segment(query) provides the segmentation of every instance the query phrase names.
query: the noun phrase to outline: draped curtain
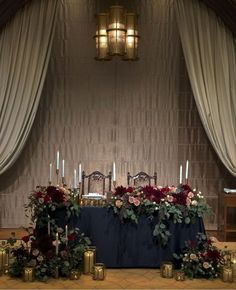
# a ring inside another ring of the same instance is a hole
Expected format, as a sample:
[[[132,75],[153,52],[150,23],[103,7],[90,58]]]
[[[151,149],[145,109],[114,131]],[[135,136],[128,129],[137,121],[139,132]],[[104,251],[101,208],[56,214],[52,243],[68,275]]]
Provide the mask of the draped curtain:
[[[42,90],[50,56],[56,16],[57,0],[34,1],[22,11],[16,15],[14,19],[2,31],[0,37],[0,141],[0,174],[6,171],[16,160],[23,148],[33,123],[38,106]]]
[[[235,151],[236,140],[236,44],[235,39],[232,34],[214,14],[198,1],[186,0],[177,0],[175,4],[178,25],[183,49],[190,80],[195,99],[201,119],[207,134],[216,152],[223,163],[232,175],[236,176],[236,149]]]

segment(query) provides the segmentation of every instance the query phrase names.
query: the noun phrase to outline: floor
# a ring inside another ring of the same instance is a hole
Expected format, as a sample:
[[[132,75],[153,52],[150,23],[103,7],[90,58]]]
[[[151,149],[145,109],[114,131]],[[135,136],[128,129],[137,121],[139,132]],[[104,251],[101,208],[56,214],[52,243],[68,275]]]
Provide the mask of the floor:
[[[160,278],[160,269],[107,269],[106,277],[104,281],[94,281],[91,276],[81,275],[79,280],[52,279],[45,283],[43,282],[24,282],[19,279],[12,279],[7,276],[0,276],[0,289],[186,289],[184,290],[191,289],[236,289],[236,282],[230,283],[223,283],[220,279],[212,280],[194,279],[196,280],[187,280],[180,282],[173,279]]]
[[[215,289],[213,290],[222,289],[236,289],[236,280],[232,283],[223,283],[220,279],[212,280],[197,279],[191,280],[187,279],[182,282],[177,281],[174,279],[167,279],[160,277],[160,269],[107,269],[106,273],[106,277],[104,281],[94,281],[91,276],[85,275],[81,275],[79,280],[52,279],[45,283],[41,282],[24,282],[20,279],[13,279],[6,275],[0,276],[0,289],[67,289],[164,289],[186,289],[184,290],[193,289]],[[0,240],[4,240],[11,236],[11,232],[15,232],[16,238],[20,239],[27,232],[22,228],[20,229],[0,229]],[[236,252],[236,242],[216,242],[217,247],[222,249],[226,247],[231,250]]]

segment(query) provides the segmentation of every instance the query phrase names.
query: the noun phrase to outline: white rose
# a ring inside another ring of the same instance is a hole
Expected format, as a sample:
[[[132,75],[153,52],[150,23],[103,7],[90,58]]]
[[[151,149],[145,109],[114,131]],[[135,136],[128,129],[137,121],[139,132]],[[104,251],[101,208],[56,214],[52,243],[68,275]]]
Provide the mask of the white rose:
[[[194,200],[190,203],[195,206],[199,203],[195,200]]]

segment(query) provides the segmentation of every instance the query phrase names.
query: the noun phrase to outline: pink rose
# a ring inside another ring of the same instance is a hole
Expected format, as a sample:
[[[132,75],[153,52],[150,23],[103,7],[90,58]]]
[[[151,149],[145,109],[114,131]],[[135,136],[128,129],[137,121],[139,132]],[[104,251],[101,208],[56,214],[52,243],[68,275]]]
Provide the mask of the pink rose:
[[[129,196],[129,203],[132,203],[130,204],[134,203],[134,197],[133,196]]]
[[[171,203],[174,201],[174,197],[170,195],[167,195],[167,201]]]
[[[193,192],[189,192],[188,194],[188,198],[190,198],[190,199],[194,197],[194,196]]]
[[[189,206],[190,206],[191,202],[191,199],[187,197],[186,200],[186,205]]]
[[[135,206],[139,206],[140,204],[140,200],[136,198],[135,199],[134,197],[133,202]]]

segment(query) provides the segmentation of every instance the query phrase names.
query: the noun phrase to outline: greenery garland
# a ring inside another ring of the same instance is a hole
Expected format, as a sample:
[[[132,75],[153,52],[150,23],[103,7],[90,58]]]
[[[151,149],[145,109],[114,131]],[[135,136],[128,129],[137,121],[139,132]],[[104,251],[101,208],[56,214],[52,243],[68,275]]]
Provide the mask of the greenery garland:
[[[183,223],[187,224],[194,223],[198,217],[203,217],[204,214],[210,211],[210,208],[207,204],[204,197],[201,193],[191,189],[188,185],[184,184],[177,187],[172,186],[170,187],[160,187],[162,186],[155,187],[151,186],[139,187],[128,187],[118,186],[112,194],[111,201],[107,204],[108,208],[112,208],[114,213],[118,215],[122,221],[130,221],[137,223],[140,216],[144,215],[153,220],[156,216],[158,221],[153,230],[153,235],[159,240],[162,245],[167,245],[170,235],[168,228],[168,221],[170,220],[176,223]]]

